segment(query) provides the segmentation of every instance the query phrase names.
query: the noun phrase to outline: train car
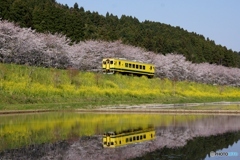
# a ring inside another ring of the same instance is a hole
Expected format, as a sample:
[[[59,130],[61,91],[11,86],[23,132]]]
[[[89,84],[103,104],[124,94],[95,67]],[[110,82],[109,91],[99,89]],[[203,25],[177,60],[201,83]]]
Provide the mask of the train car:
[[[152,64],[145,63],[136,61],[132,61],[121,58],[104,58],[102,61],[102,70],[104,74],[114,74],[119,73],[129,75],[146,76],[150,78],[154,77],[155,69],[154,65]]]
[[[122,146],[130,144],[142,142],[151,140],[155,139],[155,130],[152,128],[147,128],[149,129],[139,130],[133,130],[126,132],[118,133],[114,132],[110,132],[104,133],[102,141],[103,141],[103,147],[106,148],[113,148]]]

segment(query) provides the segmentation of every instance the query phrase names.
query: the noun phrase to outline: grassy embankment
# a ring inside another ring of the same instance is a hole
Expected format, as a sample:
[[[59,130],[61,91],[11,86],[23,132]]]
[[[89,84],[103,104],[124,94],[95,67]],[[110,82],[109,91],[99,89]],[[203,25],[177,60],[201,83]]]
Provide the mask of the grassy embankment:
[[[240,88],[236,88],[227,86],[216,86],[184,81],[174,82],[167,79],[162,80],[156,78],[152,79],[148,79],[145,77],[134,77],[118,75],[104,75],[99,73],[85,72],[80,72],[73,69],[61,70],[50,68],[42,68],[16,65],[12,64],[0,64],[0,110],[43,109],[64,109],[87,108],[94,108],[97,106],[115,104],[130,104],[153,103],[183,103],[223,101],[235,101],[239,100],[240,94]]]

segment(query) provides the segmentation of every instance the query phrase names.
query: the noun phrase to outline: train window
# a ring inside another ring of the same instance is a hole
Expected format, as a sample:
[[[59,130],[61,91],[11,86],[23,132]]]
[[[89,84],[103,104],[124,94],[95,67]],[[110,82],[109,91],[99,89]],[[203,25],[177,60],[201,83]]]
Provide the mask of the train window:
[[[119,144],[121,144],[121,140],[120,139]]]
[[[153,135],[151,133],[151,138],[153,138]]]
[[[143,138],[146,139],[146,135],[144,133]]]
[[[143,66],[143,70],[145,70],[145,66]]]
[[[113,141],[112,143],[111,141],[111,145],[114,145]]]
[[[136,139],[135,135],[133,138],[133,141],[137,140]]]
[[[137,140],[139,140],[139,136],[137,136]]]
[[[113,64],[113,61],[110,61],[110,64]]]
[[[140,69],[142,69],[142,65],[140,65]]]
[[[150,70],[152,70],[152,66],[150,66]]]
[[[128,67],[128,63],[125,63],[125,67]]]
[[[133,68],[135,68],[135,64],[133,64]]]
[[[106,64],[106,61],[103,61],[103,64]]]
[[[142,135],[140,135],[140,140],[142,140]]]
[[[136,69],[138,69],[138,65],[136,65]]]
[[[126,138],[126,144],[128,142],[128,138]]]
[[[130,142],[132,142],[132,137],[130,137]]]
[[[119,65],[121,65],[121,62],[119,60]]]
[[[129,68],[131,68],[131,63],[129,63]]]

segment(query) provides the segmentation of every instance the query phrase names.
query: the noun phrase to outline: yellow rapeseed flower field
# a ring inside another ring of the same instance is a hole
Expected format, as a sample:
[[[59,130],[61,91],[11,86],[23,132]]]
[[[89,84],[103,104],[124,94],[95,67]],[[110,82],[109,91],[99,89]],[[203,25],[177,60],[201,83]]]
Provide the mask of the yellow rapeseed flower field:
[[[74,70],[74,74],[69,70],[63,70],[25,66],[24,65],[4,64],[0,64],[0,68],[2,69],[0,76],[0,94],[2,98],[0,101],[0,105],[9,104],[47,103],[73,102],[92,101],[102,101],[100,102],[110,101],[114,103],[116,101],[122,101],[122,103],[170,103],[193,102],[226,101],[236,101],[240,95],[240,88],[228,86],[219,86],[207,84],[201,84],[193,82],[183,81],[172,81],[168,79],[161,79],[157,78],[149,79],[145,77],[138,77],[118,75],[104,75],[99,73],[87,72],[81,72],[77,70]]]

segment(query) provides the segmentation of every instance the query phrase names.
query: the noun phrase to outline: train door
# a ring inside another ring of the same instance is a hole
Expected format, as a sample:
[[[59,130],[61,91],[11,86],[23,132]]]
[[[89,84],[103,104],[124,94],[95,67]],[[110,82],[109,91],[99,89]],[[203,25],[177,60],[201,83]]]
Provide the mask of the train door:
[[[109,70],[110,68],[110,60],[108,58],[106,61],[106,70]]]
[[[111,145],[111,138],[108,134],[107,139],[107,146],[110,147]]]
[[[108,132],[110,133],[106,133],[103,138],[103,146],[106,147],[111,147],[109,148],[114,147],[115,147],[115,142],[114,144],[115,138],[114,133],[112,132]]]

